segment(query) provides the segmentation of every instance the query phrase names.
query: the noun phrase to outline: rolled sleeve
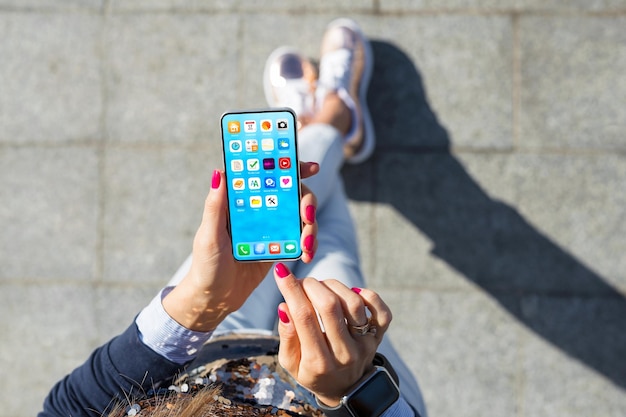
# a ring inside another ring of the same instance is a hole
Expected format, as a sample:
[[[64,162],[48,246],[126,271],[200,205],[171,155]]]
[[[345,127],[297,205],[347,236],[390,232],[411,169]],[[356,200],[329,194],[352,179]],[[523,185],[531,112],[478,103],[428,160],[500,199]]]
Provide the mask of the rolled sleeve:
[[[155,296],[148,306],[145,307],[136,318],[136,322],[139,332],[140,340],[147,346],[158,354],[172,362],[179,364],[184,364],[194,359],[202,346],[211,336],[214,332],[198,332],[187,329],[171,318],[165,310],[162,304],[162,299],[175,287],[166,287]]]

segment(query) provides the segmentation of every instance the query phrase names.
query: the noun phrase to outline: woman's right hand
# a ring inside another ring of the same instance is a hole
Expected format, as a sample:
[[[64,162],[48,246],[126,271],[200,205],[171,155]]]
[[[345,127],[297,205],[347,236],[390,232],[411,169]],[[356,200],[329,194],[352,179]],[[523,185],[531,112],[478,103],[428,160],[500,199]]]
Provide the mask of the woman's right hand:
[[[274,275],[279,289],[286,301],[278,306],[280,343],[279,348],[279,362],[300,384],[315,394],[318,400],[331,407],[338,405],[340,400],[362,378],[364,374],[372,369],[374,356],[392,319],[391,311],[377,293],[367,289],[349,288],[337,280],[319,281],[313,278],[297,279],[282,262],[275,265]],[[371,315],[369,319],[377,331],[358,334],[349,328],[356,326],[362,326],[369,321],[366,307]],[[320,326],[320,320],[323,325],[324,331]]]

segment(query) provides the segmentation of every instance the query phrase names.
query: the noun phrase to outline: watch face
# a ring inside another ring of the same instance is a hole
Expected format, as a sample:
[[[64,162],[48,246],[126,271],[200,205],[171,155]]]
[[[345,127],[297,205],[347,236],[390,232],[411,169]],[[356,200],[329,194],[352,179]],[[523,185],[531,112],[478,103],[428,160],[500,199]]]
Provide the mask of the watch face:
[[[399,392],[397,387],[387,372],[383,371],[378,371],[369,380],[355,391],[348,399],[347,403],[350,409],[358,416],[379,417],[388,408],[398,400],[399,396]]]

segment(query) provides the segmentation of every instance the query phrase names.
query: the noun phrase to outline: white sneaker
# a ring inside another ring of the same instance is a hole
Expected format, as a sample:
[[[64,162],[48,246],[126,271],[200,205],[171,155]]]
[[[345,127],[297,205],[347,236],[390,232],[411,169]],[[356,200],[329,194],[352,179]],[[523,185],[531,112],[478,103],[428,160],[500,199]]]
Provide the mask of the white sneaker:
[[[266,99],[270,107],[288,107],[294,110],[299,120],[303,122],[312,118],[315,112],[315,89],[317,73],[314,65],[293,48],[287,47],[280,47],[271,53],[266,62],[263,79],[264,90]]]
[[[373,56],[370,44],[356,22],[350,19],[341,18],[334,21],[329,24],[322,40],[319,76],[316,94],[316,101],[320,107],[325,95],[334,90],[352,112],[352,126],[345,138],[344,151],[347,162],[355,164],[365,161],[373,152],[375,145],[375,134],[372,121],[367,104],[367,92],[373,68]]]

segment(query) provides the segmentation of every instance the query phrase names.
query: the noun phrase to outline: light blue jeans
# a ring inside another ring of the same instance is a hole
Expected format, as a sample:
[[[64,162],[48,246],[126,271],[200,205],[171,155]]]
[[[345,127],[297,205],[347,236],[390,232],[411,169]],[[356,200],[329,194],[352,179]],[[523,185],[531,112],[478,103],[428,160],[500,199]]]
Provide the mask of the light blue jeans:
[[[315,124],[306,126],[298,134],[299,158],[303,161],[320,163],[320,172],[314,176],[302,181],[316,194],[318,205],[316,215],[318,226],[318,248],[313,263],[292,262],[288,265],[296,277],[314,277],[320,279],[337,279],[349,287],[365,287],[366,285],[360,266],[356,235],[341,177],[340,170],[344,160],[342,137],[339,131],[327,124]],[[275,332],[278,317],[276,307],[283,299],[274,281],[272,268],[269,274],[239,310],[229,315],[216,330],[215,335],[232,332]],[[385,355],[394,367],[400,379],[400,387],[405,400],[414,406],[423,417],[427,416],[420,389],[413,375],[386,336],[379,348],[379,352]],[[169,285],[175,285],[183,278],[190,268],[191,258],[189,257],[172,278]]]

